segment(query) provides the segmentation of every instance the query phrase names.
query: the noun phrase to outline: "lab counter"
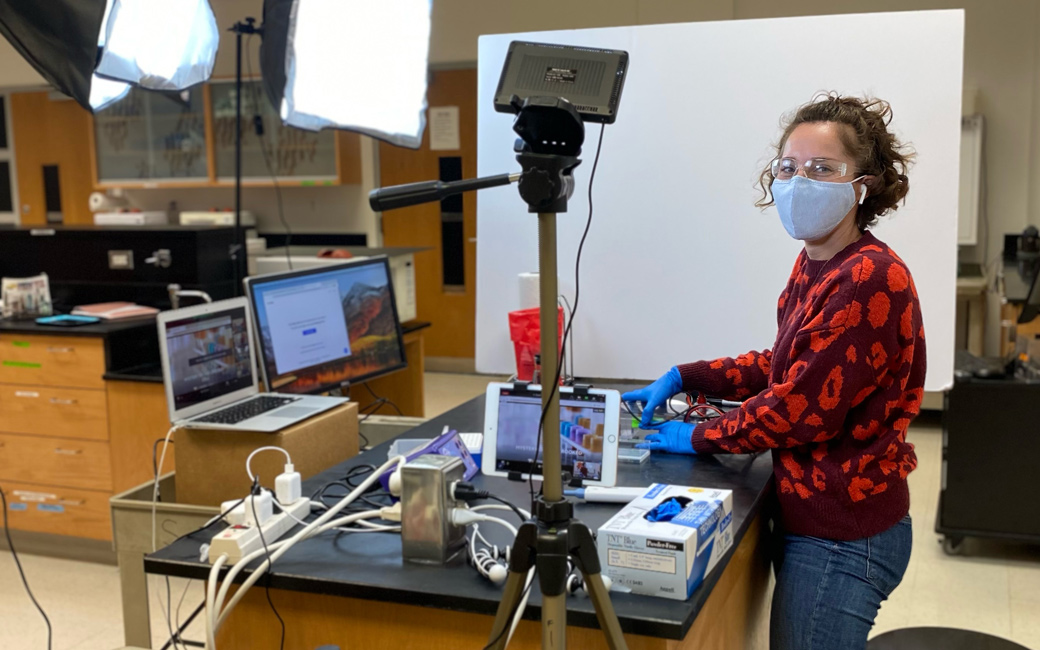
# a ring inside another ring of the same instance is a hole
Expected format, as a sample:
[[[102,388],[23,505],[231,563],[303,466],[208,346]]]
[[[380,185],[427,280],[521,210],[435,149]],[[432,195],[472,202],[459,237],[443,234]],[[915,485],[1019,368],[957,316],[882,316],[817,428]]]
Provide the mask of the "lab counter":
[[[291,647],[316,647],[324,643],[339,643],[343,647],[450,647],[480,647],[485,642],[502,590],[481,577],[460,558],[445,567],[403,562],[399,534],[326,534],[298,544],[277,562],[269,578],[272,595],[286,621]],[[688,600],[679,601],[614,592],[611,596],[624,633],[631,636],[630,647],[755,647],[764,644],[769,580],[764,510],[772,489],[772,466],[768,453],[755,456],[682,456],[656,453],[644,464],[621,464],[618,474],[619,486],[646,486],[654,482],[733,489],[734,545]],[[221,631],[220,648],[244,648],[261,641],[261,629],[274,633],[277,624],[260,589],[253,589]],[[200,546],[216,533],[212,531],[183,539],[145,558],[145,570],[150,573],[206,580],[210,565],[199,560]],[[447,425],[462,432],[482,430],[485,400],[482,395],[402,435],[409,438],[433,438]],[[305,495],[332,480],[340,479],[350,467],[367,463],[378,466],[387,460],[388,442],[303,482]],[[588,597],[568,597],[568,624],[580,638],[590,642],[600,636],[594,610]],[[524,507],[530,503],[528,483],[477,475],[475,485]],[[575,516],[595,531],[619,509],[619,504],[575,504]],[[522,623],[511,647],[538,647],[537,623]],[[374,635],[372,616],[393,625],[379,633],[379,644],[355,644],[367,629]],[[541,597],[533,588],[524,619],[539,620]],[[487,524],[480,530],[499,546],[508,544],[508,535]],[[325,618],[315,631],[313,624],[319,612]],[[311,622],[306,625],[292,623],[297,618]],[[353,636],[351,643],[337,634]]]
[[[71,327],[62,327],[41,325],[32,320],[14,320],[6,319],[0,320],[0,334],[34,334],[52,336],[97,336],[106,337],[129,330],[145,327],[152,327],[154,332],[155,323],[154,316],[110,321],[102,321],[98,323]]]

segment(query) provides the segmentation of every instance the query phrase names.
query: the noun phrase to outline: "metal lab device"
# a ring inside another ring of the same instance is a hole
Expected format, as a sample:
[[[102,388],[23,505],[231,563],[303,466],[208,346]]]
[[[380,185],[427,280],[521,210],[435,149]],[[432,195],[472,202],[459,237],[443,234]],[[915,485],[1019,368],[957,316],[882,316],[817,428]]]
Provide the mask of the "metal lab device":
[[[465,465],[459,457],[428,454],[420,456],[403,466],[401,473],[402,499],[402,551],[404,559],[415,562],[436,564],[448,562],[465,547],[465,528],[452,523],[452,510],[456,507],[465,507],[456,502],[451,493],[451,485],[464,479]]]

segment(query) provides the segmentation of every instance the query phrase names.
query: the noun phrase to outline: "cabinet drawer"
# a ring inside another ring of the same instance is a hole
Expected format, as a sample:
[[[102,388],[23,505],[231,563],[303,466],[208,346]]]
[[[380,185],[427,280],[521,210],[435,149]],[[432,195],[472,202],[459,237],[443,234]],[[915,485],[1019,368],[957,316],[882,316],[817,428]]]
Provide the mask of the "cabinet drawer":
[[[104,540],[111,540],[112,536],[109,503],[110,493],[75,489],[24,484],[5,480],[2,484],[8,503],[9,526],[13,529]]]
[[[86,389],[55,388],[40,386],[12,385],[0,384],[0,433],[27,434],[106,441],[109,437],[108,428],[106,392]]]
[[[35,484],[64,486],[78,488],[111,491],[112,487],[109,443],[68,439],[0,434],[0,480],[4,479]]]
[[[105,370],[104,343],[102,339],[89,337],[65,337],[15,334],[0,336],[0,382],[7,383],[104,389],[103,376]]]

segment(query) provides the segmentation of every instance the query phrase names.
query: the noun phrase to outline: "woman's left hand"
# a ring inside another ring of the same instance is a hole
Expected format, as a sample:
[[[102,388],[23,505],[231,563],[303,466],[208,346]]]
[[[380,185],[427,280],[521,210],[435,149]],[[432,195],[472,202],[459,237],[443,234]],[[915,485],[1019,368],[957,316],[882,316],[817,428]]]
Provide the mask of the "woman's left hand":
[[[645,437],[644,442],[637,444],[636,448],[680,454],[697,454],[693,448],[691,438],[695,425],[677,420],[672,420],[652,426],[657,431]]]

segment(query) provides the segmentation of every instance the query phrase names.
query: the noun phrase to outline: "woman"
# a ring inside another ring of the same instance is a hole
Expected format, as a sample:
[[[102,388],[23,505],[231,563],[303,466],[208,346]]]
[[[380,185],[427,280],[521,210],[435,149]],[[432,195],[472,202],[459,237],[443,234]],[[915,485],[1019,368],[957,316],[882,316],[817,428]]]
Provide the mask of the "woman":
[[[906,265],[867,229],[908,194],[907,168],[912,157],[888,130],[892,112],[886,102],[828,95],[801,107],[785,128],[772,164],[761,174],[762,207],[775,204],[785,230],[805,243],[778,303],[778,335],[771,350],[679,365],[648,387],[623,395],[623,401],[644,403],[643,427],[656,429],[641,446],[657,451],[691,454],[750,453],[771,449],[780,515],[774,523],[782,544],[772,605],[770,633],[772,650],[826,650],[864,648],[878,609],[901,581],[909,560],[912,542],[907,475],[917,466],[913,446],[905,440],[908,425],[920,410],[925,374],[925,339],[917,293]],[[683,390],[744,402],[723,416],[694,425],[677,420],[650,426],[653,410]]]

